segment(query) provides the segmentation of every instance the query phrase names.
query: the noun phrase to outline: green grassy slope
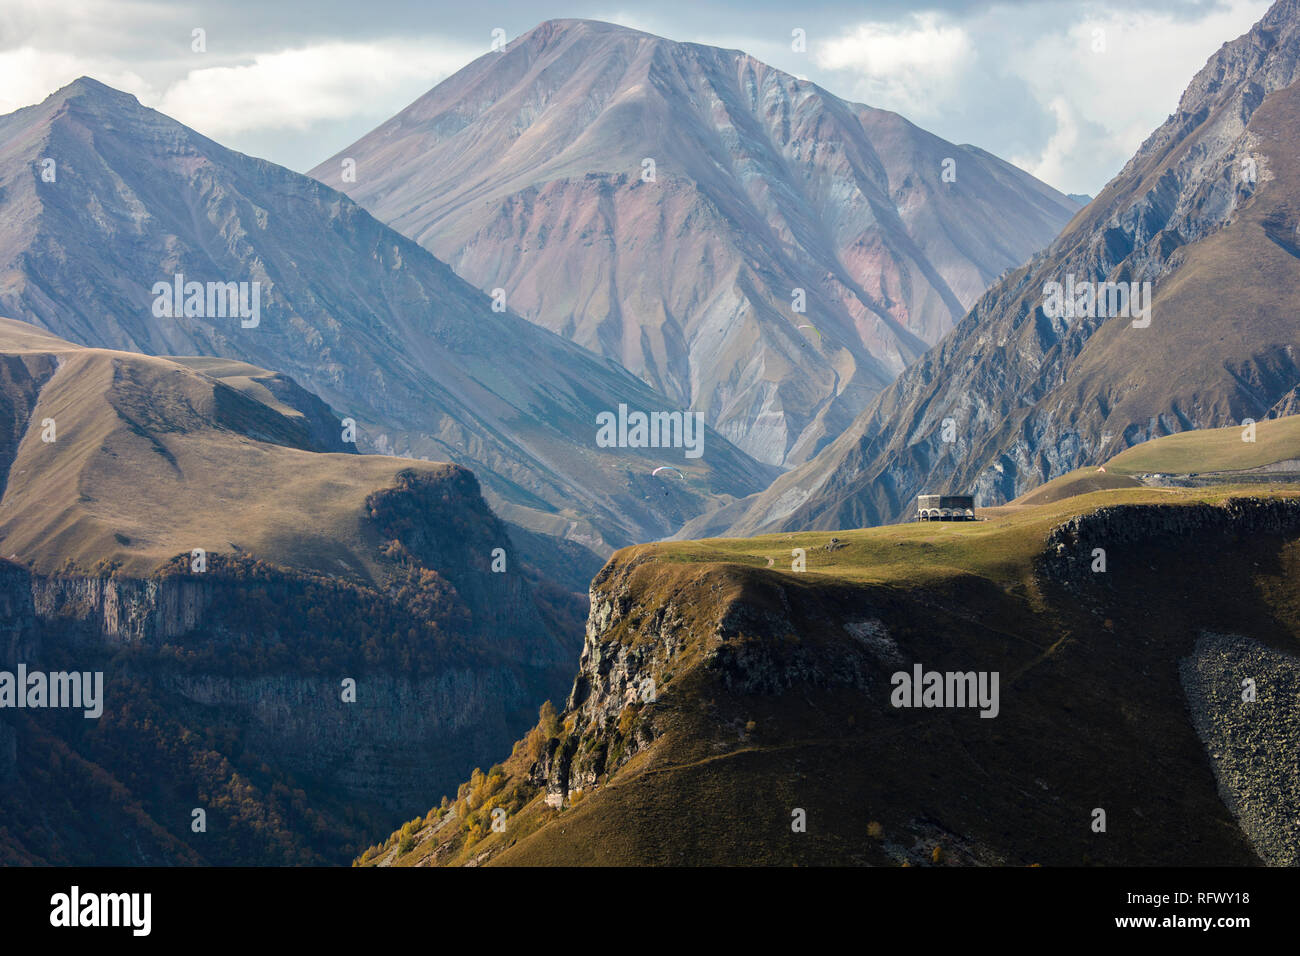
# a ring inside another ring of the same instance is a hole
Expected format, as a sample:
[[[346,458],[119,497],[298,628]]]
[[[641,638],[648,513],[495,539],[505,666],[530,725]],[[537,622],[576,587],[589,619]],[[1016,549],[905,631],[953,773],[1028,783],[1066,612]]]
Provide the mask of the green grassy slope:
[[[1043,484],[1013,501],[1011,505],[1042,505],[1101,490],[1145,487],[1136,475],[1151,474],[1212,476],[1217,479],[1231,480],[1234,474],[1267,473],[1271,468],[1298,471],[1287,463],[1300,461],[1300,416],[1292,415],[1255,423],[1253,431],[1241,425],[1217,429],[1192,430],[1152,440],[1125,450],[1106,462],[1103,471],[1096,466],[1077,469]]]
[[[1049,504],[1096,491],[1144,487],[1138,479],[1112,471],[1107,467],[1105,473],[1094,467],[1078,469],[1047,482],[1012,502],[1013,505],[1034,505]]]
[[[406,470],[432,477],[450,474],[454,466],[396,458],[321,452],[298,424],[303,412],[284,404],[260,383],[271,374],[240,363],[167,359],[75,346],[21,323],[0,319],[0,354],[16,357],[52,356],[59,367],[44,385],[8,466],[8,483],[0,508],[0,550],[42,574],[55,571],[68,562],[88,569],[103,561],[127,574],[146,574],[177,554],[197,548],[226,553],[246,552],[282,566],[374,583],[378,579],[375,561],[380,543],[364,519],[367,494],[396,484],[397,475]],[[55,442],[43,441],[43,421],[54,420]]]
[[[1242,440],[1247,430],[1240,426],[1183,432],[1147,442],[1122,452],[1106,464],[1108,472],[1128,475],[1142,473],[1171,473],[1176,474],[1248,471],[1281,462],[1300,459],[1300,415],[1257,422],[1253,442]]]
[[[991,512],[990,520],[647,545],[618,552],[594,584],[601,621],[587,651],[613,663],[585,666],[579,689],[638,648],[648,654],[659,697],[587,726],[583,700],[518,743],[510,759],[366,853],[363,864],[901,864],[949,863],[1066,864],[1252,864],[1259,860],[1218,794],[1208,755],[1190,723],[1177,666],[1204,629],[1243,634],[1292,654],[1300,653],[1300,544],[1281,534],[1144,533],[1113,541],[1106,574],[1090,573],[1091,554],[1079,555],[1067,582],[1043,573],[1051,529],[1102,508],[1179,528],[1179,515],[1219,508],[1245,494],[1271,500],[1296,498],[1293,488],[1205,489],[1120,488]],[[938,670],[992,670],[1001,674],[1001,713],[983,720],[972,710],[915,710],[890,707],[888,675],[916,663]],[[607,768],[556,808],[544,799],[546,753],[573,745],[575,765],[599,751]],[[1091,831],[1091,813],[1100,806],[1109,814],[1106,834]],[[807,811],[807,832],[790,830],[795,807]],[[491,810],[507,809],[504,832],[490,830]],[[791,570],[795,548],[805,551],[806,571]]]

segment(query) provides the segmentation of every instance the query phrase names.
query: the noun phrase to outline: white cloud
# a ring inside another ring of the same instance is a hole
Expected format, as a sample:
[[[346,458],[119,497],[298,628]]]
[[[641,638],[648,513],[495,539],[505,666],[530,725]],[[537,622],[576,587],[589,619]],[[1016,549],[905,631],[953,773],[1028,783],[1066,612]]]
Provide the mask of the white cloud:
[[[828,77],[819,79],[829,88],[877,107],[895,110],[950,141],[975,143],[1018,164],[1061,190],[1094,193],[1115,174],[1149,134],[1175,109],[1181,92],[1217,48],[1248,30],[1267,10],[1270,0],[1228,0],[1192,15],[1140,8],[1114,0],[1088,3],[1000,4],[970,15],[911,14],[892,21],[856,24],[816,46],[814,62]],[[1104,51],[1093,50],[1098,30],[1104,38]]]
[[[1081,131],[1079,119],[1070,103],[1063,96],[1056,96],[1048,105],[1056,121],[1056,129],[1043,149],[1035,155],[1007,157],[1010,162],[1028,171],[1048,184],[1063,183],[1069,181],[1074,171],[1072,167],[1081,148],[1085,148],[1096,157],[1099,145],[1094,141],[1088,141]],[[1114,161],[1114,155],[1099,157],[1106,161]]]
[[[171,34],[188,46],[188,28],[182,34],[178,24],[186,11],[183,6],[163,0],[4,0],[0,5],[0,50],[6,51],[21,46],[34,46],[42,50],[74,50],[84,55],[105,55],[110,51],[122,52],[140,46],[142,37],[151,37],[156,48],[158,37]]]
[[[821,69],[850,72],[855,79],[854,95],[874,105],[886,105],[914,115],[926,115],[937,98],[951,97],[962,73],[971,67],[975,57],[970,37],[960,25],[942,24],[935,13],[923,13],[892,23],[867,22],[859,24],[850,33],[814,45],[814,61]]]
[[[193,70],[168,88],[156,104],[159,110],[212,137],[263,129],[305,129],[320,121],[344,119],[357,114],[392,113],[484,51],[434,42],[402,41],[361,43],[338,42],[279,52],[255,54],[247,64],[215,66]]]
[[[1179,98],[1194,75],[1223,43],[1237,37],[1261,17],[1270,4],[1265,0],[1233,0],[1197,19],[1175,17],[1163,12],[1098,9],[1061,29],[1030,34],[1018,55],[1005,57],[1006,72],[1022,79],[1039,103],[1056,117],[1056,130],[1040,152],[1011,159],[1059,188],[1096,192],[1176,108]]]

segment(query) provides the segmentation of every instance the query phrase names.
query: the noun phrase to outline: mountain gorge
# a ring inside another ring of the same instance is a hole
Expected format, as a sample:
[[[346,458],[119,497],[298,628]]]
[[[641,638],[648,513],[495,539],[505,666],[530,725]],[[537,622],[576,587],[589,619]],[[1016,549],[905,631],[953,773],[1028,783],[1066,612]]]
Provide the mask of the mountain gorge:
[[[850,103],[738,51],[672,41],[610,23],[554,19],[480,58],[312,172],[436,254],[482,290],[499,290],[521,315],[623,365],[678,404],[702,411],[719,432],[761,462],[798,465],[840,433],[875,394],[954,324],[993,280],[1048,243],[1080,207],[1074,201],[979,148],[949,144],[890,112]]]
[[[768,491],[689,525],[681,536],[870,525],[901,519],[921,492],[975,493],[984,504],[1010,500],[1037,484],[1083,465],[1096,465],[1130,445],[1173,432],[1258,420],[1294,411],[1294,391],[1300,378],[1294,317],[1300,309],[1299,166],[1295,161],[1300,111],[1300,3],[1282,0],[1249,33],[1223,46],[1192,81],[1173,115],[1150,137],[1123,170],[1045,251],[992,287],[951,334],[888,387],[859,419],[815,460],[779,478]],[[1117,314],[1051,316],[1045,307],[1050,283],[1150,283],[1150,321]]]

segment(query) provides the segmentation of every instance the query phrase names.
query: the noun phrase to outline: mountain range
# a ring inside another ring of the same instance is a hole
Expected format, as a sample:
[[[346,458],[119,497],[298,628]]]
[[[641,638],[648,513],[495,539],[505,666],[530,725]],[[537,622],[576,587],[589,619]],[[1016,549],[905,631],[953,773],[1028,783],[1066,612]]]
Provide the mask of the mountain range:
[[[904,518],[920,492],[975,493],[984,504],[1000,503],[1081,465],[1097,465],[1127,446],[1174,432],[1215,427],[1294,412],[1299,371],[1295,317],[1300,308],[1300,166],[1295,161],[1300,113],[1300,3],[1280,0],[1250,32],[1222,47],[1193,79],[1172,115],[1151,135],[1121,171],[1047,249],[994,285],[950,334],[879,395],[864,414],[814,460],[782,476],[761,494],[689,524],[680,536],[871,525]],[[1119,314],[1049,316],[1051,285],[1149,282],[1150,321]]]
[[[1293,865],[1299,860],[1296,690],[1300,688],[1295,545],[1299,530],[1295,325],[1300,258],[1295,130],[1300,129],[1300,2],[1280,0],[1248,34],[1224,46],[1194,79],[1173,114],[1049,247],[995,283],[950,333],[886,388],[842,436],[759,495],[687,524],[679,540],[618,551],[593,582],[585,646],[569,695],[487,771],[480,771],[354,861],[362,866],[715,864],[1020,865]],[[903,523],[920,492],[977,493],[981,521]],[[932,702],[898,692],[900,675],[919,685],[925,672],[971,679],[969,694]],[[1001,695],[973,700],[975,686],[997,674]]]
[[[471,64],[307,176],[232,151],[107,86],[85,78],[0,121],[0,385],[0,666],[103,672],[104,715],[0,709],[0,862],[158,864],[497,864],[1246,865],[1300,861],[1296,709],[1300,507],[1300,370],[1294,352],[1300,277],[1300,0],[1279,0],[1254,30],[1215,53],[1167,120],[1097,197],[1066,197],[980,149],[946,143],[893,114],[848,102],[742,54],[588,21],[551,20]],[[890,689],[927,671],[972,678],[981,698],[938,708]],[[979,522],[899,523],[924,491],[976,493]],[[665,442],[638,441],[635,414],[657,415]],[[1259,706],[1242,707],[1241,673],[1259,683]]]
[[[736,50],[677,42],[609,23],[553,19],[478,59],[311,172],[431,251],[483,291],[497,290],[519,314],[627,367],[677,404],[700,410],[719,432],[761,462],[787,466],[805,461],[848,426],[867,401],[953,326],[990,282],[1047,244],[1080,208],[1078,203],[979,148],[945,142],[894,113],[848,102]]]
[[[34,106],[0,118],[0,314],[32,323],[78,344],[162,355],[197,355],[235,359],[289,375],[354,424],[360,450],[463,464],[474,469],[492,506],[512,525],[570,543],[557,565],[577,562],[590,574],[611,546],[665,536],[719,498],[757,492],[775,474],[710,430],[701,457],[688,460],[682,450],[598,446],[596,416],[624,405],[646,414],[682,410],[620,368],[494,305],[432,255],[377,221],[351,200],[304,175],[231,151],[97,81],[83,78]],[[256,324],[205,298],[198,315],[188,314],[188,283],[246,283],[245,304],[258,294]],[[686,477],[671,484],[650,474],[660,464],[675,465]],[[179,281],[183,296],[164,295]],[[592,553],[575,559],[574,544]]]

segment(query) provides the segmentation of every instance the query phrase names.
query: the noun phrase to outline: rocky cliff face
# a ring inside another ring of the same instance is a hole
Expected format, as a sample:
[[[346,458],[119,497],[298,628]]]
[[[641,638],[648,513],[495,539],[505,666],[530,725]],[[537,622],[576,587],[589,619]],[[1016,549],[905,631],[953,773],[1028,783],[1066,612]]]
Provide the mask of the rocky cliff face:
[[[367,506],[376,541],[386,542],[380,563],[391,575],[383,590],[266,565],[248,558],[208,555],[208,571],[193,574],[187,555],[151,578],[58,574],[32,577],[27,600],[37,619],[56,629],[67,647],[101,658],[120,651],[151,674],[158,687],[200,707],[227,711],[247,729],[247,745],[296,775],[327,776],[346,791],[402,813],[418,795],[448,784],[476,756],[514,737],[520,716],[553,692],[571,664],[572,647],[547,627],[522,573],[492,573],[493,545],[510,545],[505,529],[483,504],[472,475],[459,470],[443,478],[401,473],[396,487],[371,494]],[[356,681],[355,703],[341,703],[345,678]]]
[[[30,578],[25,569],[6,561],[0,561],[0,669],[13,672],[19,662],[34,659],[39,651],[39,638],[33,606]],[[13,716],[9,710],[0,710],[0,786],[13,777],[17,767],[17,736],[12,724]]]
[[[1231,810],[1262,860],[1275,867],[1300,865],[1300,707],[1300,658],[1240,636],[1206,633],[1199,638],[1193,653],[1179,663],[1191,717],[1212,763],[1221,798]]]
[[[664,592],[644,559],[614,559],[593,582],[590,594],[591,608],[578,671],[561,717],[566,733],[551,740],[533,772],[534,783],[545,788],[547,803],[562,807],[570,792],[589,788],[650,746],[663,731],[657,700],[679,674],[699,663],[707,681],[740,696],[780,695],[796,684],[819,688],[867,688],[869,675],[880,661],[879,647],[849,644],[836,654],[827,654],[819,641],[795,641],[800,625],[783,588],[776,591],[776,603],[755,587],[741,587],[724,572],[707,572],[690,581],[673,581]]]
[[[1131,554],[1149,544],[1194,540],[1203,545],[1217,540],[1229,547],[1252,535],[1283,536],[1300,535],[1300,499],[1233,497],[1220,506],[1150,505],[1108,506],[1073,517],[1052,529],[1037,567],[1047,579],[1070,588],[1078,588],[1090,571],[1095,549],[1102,549],[1108,555]]]
[[[487,755],[501,750],[527,727],[539,701],[558,697],[570,677],[575,647],[556,631],[552,609],[539,606],[522,565],[492,572],[495,548],[516,562],[505,527],[486,507],[468,471],[401,472],[394,487],[373,492],[365,503],[362,537],[375,549],[372,583],[269,564],[248,555],[208,553],[205,571],[195,572],[186,553],[147,577],[71,571],[33,576],[17,566],[0,566],[0,649],[11,664],[23,660],[30,669],[103,671],[106,685],[103,717],[93,722],[47,711],[0,714],[0,767],[11,785],[0,797],[22,832],[0,833],[0,857],[29,862],[181,862],[193,855],[212,863],[320,862],[347,858],[367,821],[388,821],[421,810],[428,793],[448,789]],[[31,831],[50,786],[81,787],[108,774],[119,796],[101,820],[121,813],[140,817],[122,831],[139,837],[139,849],[113,829]],[[187,830],[194,806],[209,812],[214,839]]]
[[[190,580],[173,577],[147,580],[69,575],[32,578],[31,596],[36,614],[43,618],[70,617],[87,624],[85,634],[92,641],[108,646],[159,646],[168,639],[182,636],[196,630],[204,620],[204,611],[212,602],[216,585],[202,580]]]
[[[531,713],[539,690],[527,674],[504,664],[449,667],[423,677],[386,673],[356,674],[356,702],[344,702],[342,680],[299,672],[251,677],[212,674],[168,673],[159,675],[155,685],[195,706],[196,712],[230,715],[243,728],[243,745],[282,771],[304,780],[319,779],[357,803],[382,807],[396,818],[420,811],[429,793],[447,789],[452,782],[520,732],[521,716]]]
[[[0,581],[3,640],[9,662],[24,661],[29,668],[103,670],[106,683],[104,715],[99,722],[70,722],[55,714],[26,712],[30,725],[14,724],[13,711],[0,716],[0,775],[23,786],[7,794],[19,820],[39,797],[27,790],[46,775],[41,733],[54,733],[69,750],[117,775],[138,794],[148,816],[211,862],[273,862],[275,851],[218,847],[184,832],[185,799],[215,815],[220,806],[200,792],[219,789],[244,774],[264,780],[251,792],[237,791],[244,816],[271,798],[274,781],[289,782],[329,826],[324,833],[288,826],[286,853],[347,854],[334,830],[345,820],[397,818],[419,810],[428,793],[445,789],[522,732],[540,699],[555,695],[568,672],[549,643],[538,645],[525,628],[492,647],[466,635],[416,635],[431,624],[408,612],[384,608],[384,600],[362,588],[344,589],[322,605],[319,586],[274,574],[243,580],[238,566],[194,580],[171,575],[144,580],[66,575],[32,578],[15,568]],[[135,749],[144,768],[182,741],[207,741],[204,757],[177,771],[176,780],[151,782],[151,770],[118,763],[121,754]],[[159,857],[137,858],[116,846],[93,858],[86,846],[71,850],[56,839],[42,858],[142,863]],[[143,697],[158,712],[149,726],[133,711]],[[248,821],[226,819],[223,824],[242,840]],[[258,612],[270,591],[278,614]],[[201,793],[185,796],[186,780]]]
[[[321,778],[355,799],[383,807],[396,814],[408,812],[429,792],[446,786],[476,760],[519,733],[519,716],[528,712],[559,676],[557,654],[547,645],[534,649],[521,666],[501,649],[496,659],[462,655],[443,666],[427,661],[421,674],[340,664],[335,673],[323,675],[306,639],[302,660],[285,659],[270,673],[229,673],[222,649],[236,654],[257,639],[249,630],[275,623],[255,618],[242,628],[218,609],[249,600],[248,589],[220,579],[192,580],[168,577],[145,580],[59,576],[33,578],[28,585],[28,634],[39,619],[58,626],[59,633],[77,653],[99,661],[120,650],[131,650],[135,667],[146,667],[156,688],[200,712],[219,713],[242,726],[246,745],[276,767],[304,778]],[[185,665],[186,647],[201,638],[206,666]],[[343,702],[343,679],[356,681],[355,702]],[[41,658],[29,646],[23,659],[32,667]],[[306,619],[308,608],[296,608]]]
[[[611,773],[657,737],[652,712],[657,693],[656,674],[661,681],[684,649],[687,637],[680,607],[670,604],[661,608],[639,630],[644,640],[627,643],[609,638],[610,627],[631,609],[628,596],[611,594],[607,581],[593,583],[588,621],[578,672],[563,710],[569,732],[551,740],[533,772],[534,783],[545,788],[547,803],[561,807],[571,791],[592,787],[603,774]],[[626,713],[633,719],[619,727],[619,718]]]

